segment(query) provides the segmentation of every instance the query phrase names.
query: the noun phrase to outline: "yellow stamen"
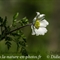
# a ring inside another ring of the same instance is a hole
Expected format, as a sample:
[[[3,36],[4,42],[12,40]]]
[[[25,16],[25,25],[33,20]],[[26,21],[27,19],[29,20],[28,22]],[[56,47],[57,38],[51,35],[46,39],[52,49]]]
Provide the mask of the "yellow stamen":
[[[35,27],[37,30],[40,26],[40,21],[38,20],[37,19],[35,23]]]

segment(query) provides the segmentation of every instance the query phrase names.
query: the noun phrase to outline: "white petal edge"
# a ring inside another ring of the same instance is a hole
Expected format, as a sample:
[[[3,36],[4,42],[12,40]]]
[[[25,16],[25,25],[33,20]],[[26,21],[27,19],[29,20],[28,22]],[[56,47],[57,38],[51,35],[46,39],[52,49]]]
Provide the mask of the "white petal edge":
[[[48,20],[47,22],[44,18],[44,20],[40,21],[40,26],[43,27],[47,27],[45,26],[49,25]]]
[[[42,14],[38,16],[39,19],[45,16],[45,14]]]
[[[33,28],[35,26],[31,25],[32,33],[32,35],[35,35],[35,32]]]
[[[40,27],[39,29],[35,29],[35,32],[36,36],[43,35],[47,32],[47,29],[46,28],[42,28]]]
[[[33,19],[33,22],[34,24],[37,18],[36,17]]]
[[[40,18],[45,16],[45,14],[41,14],[40,17]]]
[[[37,15],[41,15],[39,14],[41,13],[37,12],[36,11]]]

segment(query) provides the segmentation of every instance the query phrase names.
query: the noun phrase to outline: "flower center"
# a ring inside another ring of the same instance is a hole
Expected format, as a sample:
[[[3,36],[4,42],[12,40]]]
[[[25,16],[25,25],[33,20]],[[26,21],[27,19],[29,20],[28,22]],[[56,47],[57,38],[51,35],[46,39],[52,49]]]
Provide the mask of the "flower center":
[[[40,22],[41,21],[37,20],[35,21],[35,25],[34,25],[37,30],[40,26]]]

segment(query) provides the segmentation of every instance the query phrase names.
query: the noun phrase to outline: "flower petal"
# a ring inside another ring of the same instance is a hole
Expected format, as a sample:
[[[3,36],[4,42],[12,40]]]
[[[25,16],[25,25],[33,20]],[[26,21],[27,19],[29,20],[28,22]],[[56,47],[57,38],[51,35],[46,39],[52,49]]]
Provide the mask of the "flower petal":
[[[40,19],[44,17],[45,15],[46,14],[41,14],[37,17]]]
[[[35,29],[35,32],[36,36],[40,35],[44,35],[47,31],[47,29],[46,28],[42,28],[40,27],[39,29]]]
[[[35,35],[35,32],[33,28],[35,26],[31,25],[32,33],[32,35]]]
[[[36,11],[37,15],[41,15],[39,14],[41,13],[37,12]]]
[[[45,27],[50,24],[44,19],[45,20],[40,21],[40,25],[41,27]]]
[[[41,14],[40,17],[40,18],[45,16],[45,14]]]
[[[33,24],[34,24],[37,18],[35,17],[33,20]]]

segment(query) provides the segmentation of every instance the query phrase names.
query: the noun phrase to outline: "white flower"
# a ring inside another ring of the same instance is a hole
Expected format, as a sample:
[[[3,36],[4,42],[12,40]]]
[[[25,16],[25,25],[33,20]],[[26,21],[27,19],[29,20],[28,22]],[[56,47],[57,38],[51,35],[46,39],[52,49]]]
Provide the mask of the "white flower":
[[[32,35],[36,35],[36,36],[40,35],[44,35],[47,31],[46,26],[50,24],[45,20],[47,19],[44,19],[45,14],[44,16],[44,14],[40,14],[39,12],[36,12],[37,14],[35,18],[33,20],[33,25],[31,25],[32,33]]]

